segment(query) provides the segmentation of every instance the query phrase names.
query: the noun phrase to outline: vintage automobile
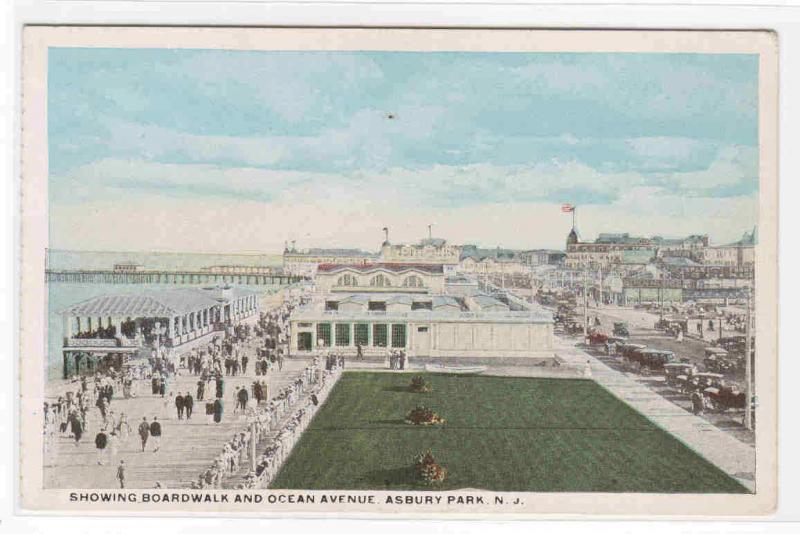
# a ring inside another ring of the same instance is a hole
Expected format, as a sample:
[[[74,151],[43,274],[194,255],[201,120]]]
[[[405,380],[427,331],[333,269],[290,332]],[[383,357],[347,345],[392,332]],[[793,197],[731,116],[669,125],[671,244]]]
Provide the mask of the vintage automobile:
[[[662,318],[655,322],[654,327],[657,330],[666,330],[670,324],[671,318],[667,316],[666,316]]]
[[[631,356],[635,351],[647,348],[647,346],[642,344],[626,343],[622,343],[618,348],[617,353],[625,359],[628,360],[632,357]]]
[[[580,335],[583,331],[583,327],[580,323],[574,322],[569,322],[565,324],[565,333],[569,335]]]
[[[593,330],[588,334],[589,346],[605,345],[609,338],[609,336],[601,332]]]
[[[605,344],[607,354],[613,356],[619,355],[621,347],[627,343],[627,339],[619,337],[609,336]]]
[[[690,393],[693,391],[698,390],[702,392],[708,388],[718,388],[724,385],[724,376],[718,373],[704,372],[698,372],[693,375],[686,386],[685,392]]]
[[[728,337],[724,337],[713,340],[711,342],[713,346],[719,347],[733,354],[744,354],[746,347],[746,336],[732,336]],[[755,338],[751,337],[751,351],[753,351],[755,346]]]
[[[630,337],[630,331],[629,333],[628,323],[624,322],[614,322],[612,334],[617,337]]]
[[[674,362],[678,359],[672,351],[666,350],[643,348],[635,351],[628,357],[629,362],[635,366],[642,374],[647,375],[663,371],[665,364]]]
[[[723,412],[727,410],[744,410],[746,405],[746,393],[733,386],[727,385],[722,381],[718,386],[706,387],[703,391],[707,406],[716,411]]]
[[[687,333],[688,329],[688,321],[685,319],[678,318],[671,316],[666,316],[660,319],[655,323],[654,328],[658,330],[662,330],[672,335],[676,335],[680,332]]]
[[[677,362],[673,363],[668,363],[664,364],[665,381],[668,386],[685,393],[688,385],[693,377],[698,371],[696,365],[686,362]]]
[[[720,347],[712,347],[705,347],[704,367],[707,371],[717,373],[735,372],[739,368],[740,362],[740,357],[731,354],[726,350]]]

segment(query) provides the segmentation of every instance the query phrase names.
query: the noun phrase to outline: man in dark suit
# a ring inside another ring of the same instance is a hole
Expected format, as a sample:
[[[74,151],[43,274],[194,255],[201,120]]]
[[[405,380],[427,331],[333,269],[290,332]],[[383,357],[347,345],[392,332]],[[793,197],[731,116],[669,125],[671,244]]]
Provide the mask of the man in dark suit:
[[[162,432],[162,428],[156,417],[154,417],[149,429],[151,438],[154,444],[153,452],[159,451]]]
[[[187,420],[191,418],[193,407],[193,398],[188,390],[184,395],[183,399],[186,416]]]
[[[177,411],[178,419],[181,420],[183,419],[183,416],[185,405],[184,397],[179,393],[175,398],[175,404]]]
[[[238,405],[243,412],[246,412],[247,408],[247,404],[249,399],[249,395],[246,387],[242,387],[237,394]]]

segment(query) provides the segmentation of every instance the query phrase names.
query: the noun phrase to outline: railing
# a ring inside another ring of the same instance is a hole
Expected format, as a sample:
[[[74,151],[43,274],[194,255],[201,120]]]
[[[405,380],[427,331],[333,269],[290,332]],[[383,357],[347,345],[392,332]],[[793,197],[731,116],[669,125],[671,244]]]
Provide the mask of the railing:
[[[450,312],[423,310],[418,310],[403,312],[377,311],[357,311],[353,312],[333,310],[302,310],[291,319],[295,321],[312,321],[316,320],[331,321],[367,320],[379,318],[385,318],[389,320],[403,319],[424,320],[472,320],[476,321],[505,319],[517,321],[536,321],[545,322],[552,321],[552,313],[545,311],[509,311],[487,312]]]
[[[116,338],[69,338],[66,343],[66,347],[73,347],[77,348],[86,347],[117,347],[119,344]]]

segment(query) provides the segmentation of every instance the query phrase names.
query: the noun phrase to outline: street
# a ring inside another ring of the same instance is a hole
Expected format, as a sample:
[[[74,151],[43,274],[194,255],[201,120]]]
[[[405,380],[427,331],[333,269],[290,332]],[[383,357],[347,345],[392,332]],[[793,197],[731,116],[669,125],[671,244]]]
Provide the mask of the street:
[[[691,335],[685,337],[680,343],[673,337],[653,327],[660,316],[645,310],[612,306],[597,308],[590,306],[588,312],[590,324],[594,324],[594,317],[600,318],[600,326],[595,328],[611,336],[614,322],[627,322],[630,333],[629,342],[646,345],[650,348],[673,351],[678,359],[686,359],[703,370],[704,351],[710,344],[707,337],[705,341]],[[691,411],[691,403],[689,397],[666,386],[663,376],[641,376],[629,371],[619,357],[611,357],[606,354],[604,346],[591,350],[594,356],[616,370],[624,372],[647,386],[654,391],[687,411]],[[718,413],[707,411],[702,416],[707,420],[719,428],[729,432],[741,441],[750,444],[754,443],[754,432],[745,429],[742,423],[742,413],[738,411]],[[725,380],[730,383],[734,383],[743,388],[744,382],[744,372],[725,374]],[[575,310],[581,320],[583,316],[583,309],[581,305]],[[572,336],[576,341],[580,341],[581,336]],[[716,331],[710,334],[718,335]]]

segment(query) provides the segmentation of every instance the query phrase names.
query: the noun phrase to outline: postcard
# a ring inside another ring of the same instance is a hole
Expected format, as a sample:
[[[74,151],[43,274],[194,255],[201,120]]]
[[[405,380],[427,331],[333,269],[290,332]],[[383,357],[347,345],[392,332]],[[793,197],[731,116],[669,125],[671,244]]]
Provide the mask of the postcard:
[[[550,30],[118,27],[27,26],[24,30],[20,266],[20,505],[25,512],[61,514],[210,514],[295,516],[472,518],[757,516],[772,513],[777,503],[777,40],[770,32]]]

